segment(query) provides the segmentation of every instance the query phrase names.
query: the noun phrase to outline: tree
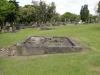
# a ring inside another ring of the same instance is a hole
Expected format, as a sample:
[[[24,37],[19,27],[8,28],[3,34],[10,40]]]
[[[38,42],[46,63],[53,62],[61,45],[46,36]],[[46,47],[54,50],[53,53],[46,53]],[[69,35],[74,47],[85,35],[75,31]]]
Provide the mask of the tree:
[[[20,7],[19,10],[19,17],[18,21],[21,23],[23,22],[26,23],[24,22],[30,23],[30,22],[35,20],[35,7],[34,9],[33,5],[25,5],[24,7]]]
[[[5,25],[5,20],[6,16],[9,11],[10,7],[9,8],[9,4],[7,0],[0,0],[0,31],[2,31]]]
[[[100,22],[100,2],[99,0],[97,12],[98,14],[98,22]]]
[[[10,23],[11,27],[12,25],[12,30],[15,31],[14,25],[17,18],[17,16],[19,8],[18,2],[15,1],[17,0],[9,0],[9,12],[7,13],[5,21]]]
[[[62,15],[61,16],[61,20],[64,22],[69,22],[70,21],[71,22],[79,20],[78,19],[78,15],[68,12],[67,12]]]
[[[100,0],[98,4],[98,9],[97,11],[100,15]]]
[[[61,15],[57,13],[56,12],[54,16],[53,14],[53,18],[52,16],[51,21],[52,21],[56,20],[54,21],[58,22],[60,21],[60,17]]]
[[[56,7],[54,2],[53,2],[50,4],[49,5],[44,2],[45,1],[42,1],[38,2],[33,2],[33,7],[34,5],[35,11],[36,21],[40,23],[43,22],[41,23],[46,23],[47,21],[51,21],[52,17],[55,15],[55,11]]]
[[[88,5],[85,5],[81,7],[80,16],[82,21],[84,22],[88,22],[89,18],[89,14]]]
[[[57,17],[58,14],[56,12],[56,7],[54,2],[53,1],[50,5],[49,7],[48,5],[47,12],[47,17],[48,21],[52,21],[50,20],[54,21],[56,19],[53,17]]]
[[[90,14],[89,17],[89,23],[96,23],[97,22],[97,18],[99,18],[95,15]]]

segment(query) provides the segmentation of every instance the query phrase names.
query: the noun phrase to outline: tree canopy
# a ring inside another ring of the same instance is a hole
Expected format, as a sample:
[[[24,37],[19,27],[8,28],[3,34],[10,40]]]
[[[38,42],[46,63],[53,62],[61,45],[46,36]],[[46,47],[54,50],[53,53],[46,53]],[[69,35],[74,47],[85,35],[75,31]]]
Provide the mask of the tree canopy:
[[[79,16],[75,14],[68,12],[64,13],[61,17],[62,22],[63,21],[67,21],[68,23],[68,21],[72,22],[73,21],[77,21],[79,18]]]
[[[2,27],[5,26],[5,23],[8,22],[11,24],[12,27],[14,21],[15,21],[17,17],[15,16],[17,16],[18,6],[19,6],[17,2],[15,1],[17,0],[8,0],[10,1],[6,0],[0,0],[0,27],[1,25],[0,29],[4,28]]]
[[[98,4],[98,9],[97,11],[100,15],[100,0]]]
[[[85,5],[81,7],[80,16],[82,21],[84,22],[88,22],[89,18],[89,12],[88,5]]]

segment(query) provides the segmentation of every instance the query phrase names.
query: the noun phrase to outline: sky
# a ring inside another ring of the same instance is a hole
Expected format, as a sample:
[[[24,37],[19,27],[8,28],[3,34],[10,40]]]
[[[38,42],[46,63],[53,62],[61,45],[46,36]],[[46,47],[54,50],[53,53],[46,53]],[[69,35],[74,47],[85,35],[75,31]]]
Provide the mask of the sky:
[[[69,12],[77,14],[81,13],[80,12],[81,6],[85,4],[88,4],[89,8],[91,14],[95,14],[95,11],[97,7],[97,5],[100,0],[43,0],[46,1],[48,3],[55,2],[56,6],[56,11],[61,14],[66,13],[64,12]],[[18,1],[20,6],[23,6],[27,4],[31,4],[32,0],[16,0]],[[40,0],[36,0],[34,1],[38,1]]]

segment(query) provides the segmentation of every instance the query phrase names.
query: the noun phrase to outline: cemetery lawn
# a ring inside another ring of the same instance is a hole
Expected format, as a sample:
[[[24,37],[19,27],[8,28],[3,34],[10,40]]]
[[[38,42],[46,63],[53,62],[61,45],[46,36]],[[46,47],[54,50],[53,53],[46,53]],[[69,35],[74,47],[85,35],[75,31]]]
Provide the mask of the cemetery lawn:
[[[0,58],[0,75],[100,75],[100,25],[98,24],[90,24],[88,25],[73,25],[63,26],[55,27],[54,29],[50,30],[43,30],[28,28],[30,29],[22,29],[22,30],[15,33],[8,33],[0,34],[0,48],[9,46],[17,42],[19,42],[23,40],[29,36],[63,36],[67,36],[75,39],[81,43],[83,45],[89,48],[89,50],[84,50],[83,52],[77,53],[58,54],[53,54],[33,56],[26,57],[28,56],[22,57],[14,57]]]

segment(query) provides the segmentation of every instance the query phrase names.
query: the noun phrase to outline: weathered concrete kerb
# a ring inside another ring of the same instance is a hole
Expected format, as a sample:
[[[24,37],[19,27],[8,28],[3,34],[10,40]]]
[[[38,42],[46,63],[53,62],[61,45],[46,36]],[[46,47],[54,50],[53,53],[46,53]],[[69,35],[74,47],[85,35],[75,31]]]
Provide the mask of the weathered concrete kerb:
[[[71,41],[73,40],[67,37],[51,37],[37,36],[32,36],[30,37],[29,37],[24,41],[20,43],[16,43],[18,44],[13,45],[8,48],[0,50],[0,53],[5,55],[8,56],[23,56],[34,55],[47,54],[62,53],[75,52],[79,52],[83,50],[84,49],[80,46],[74,41]]]

